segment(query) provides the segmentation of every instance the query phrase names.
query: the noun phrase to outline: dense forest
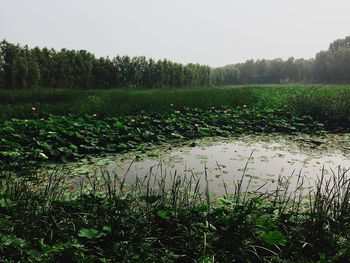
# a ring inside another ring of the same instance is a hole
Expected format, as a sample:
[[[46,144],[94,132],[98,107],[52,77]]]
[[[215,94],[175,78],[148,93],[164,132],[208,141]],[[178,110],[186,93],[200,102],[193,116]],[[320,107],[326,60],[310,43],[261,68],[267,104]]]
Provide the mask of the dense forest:
[[[197,64],[189,64],[185,65],[165,60],[155,60],[142,57],[117,56],[113,58],[105,57],[98,58],[83,49],[78,51],[64,49],[57,51],[53,49],[41,48],[36,47],[31,49],[26,46],[22,46],[10,43],[4,40],[0,44],[0,88],[14,89],[21,88],[38,88],[42,87],[55,88],[79,88],[83,89],[94,88],[135,87],[168,87],[201,86],[261,83],[302,82],[350,82],[350,37],[333,41],[328,50],[319,52],[314,59],[296,59],[292,57],[286,60],[279,59],[267,60],[249,60],[245,62],[216,68]]]

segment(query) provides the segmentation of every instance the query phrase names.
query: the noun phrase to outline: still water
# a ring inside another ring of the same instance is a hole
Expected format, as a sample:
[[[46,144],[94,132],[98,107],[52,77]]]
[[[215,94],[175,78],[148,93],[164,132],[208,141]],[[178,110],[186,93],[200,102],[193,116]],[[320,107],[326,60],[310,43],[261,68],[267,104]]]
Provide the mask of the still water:
[[[174,174],[181,176],[193,176],[201,179],[202,188],[206,184],[204,179],[206,175],[210,192],[219,195],[232,191],[237,185],[239,181],[243,179],[242,187],[252,191],[258,189],[263,192],[276,189],[278,182],[287,184],[291,192],[296,188],[297,183],[302,181],[304,188],[314,187],[315,182],[322,174],[327,177],[338,174],[346,169],[350,168],[350,134],[328,134],[313,136],[302,134],[291,135],[273,134],[271,135],[253,135],[230,138],[208,138],[175,145],[171,144],[155,148],[143,153],[137,151],[125,154],[120,154],[112,156],[91,156],[74,163],[66,164],[70,169],[70,176],[76,184],[87,175],[92,173],[99,174],[103,171],[120,176],[125,176],[127,182],[132,183],[138,178],[149,176],[159,178],[166,176],[170,181]]]

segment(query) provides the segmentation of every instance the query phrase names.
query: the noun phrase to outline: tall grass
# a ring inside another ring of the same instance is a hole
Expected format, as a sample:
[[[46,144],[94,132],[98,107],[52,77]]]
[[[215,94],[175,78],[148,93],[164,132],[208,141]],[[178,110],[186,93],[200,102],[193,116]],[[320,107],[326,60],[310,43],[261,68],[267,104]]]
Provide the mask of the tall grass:
[[[257,106],[272,109],[283,109],[289,112],[293,112],[299,116],[308,115],[321,122],[345,127],[349,121],[350,111],[349,101],[350,97],[350,87],[345,85],[262,85],[260,86],[239,86],[215,88],[185,88],[163,89],[143,89],[75,90],[46,89],[36,90],[18,90],[14,91],[0,90],[0,110],[2,118],[14,117],[29,118],[33,116],[32,107],[36,107],[36,112],[55,115],[70,114],[80,115],[91,114],[98,114],[102,116],[134,115],[143,112],[152,113],[167,112],[188,107],[193,108],[208,109],[216,107]]]
[[[186,107],[195,107],[207,109],[213,106],[223,106],[221,105],[234,106],[251,105],[255,100],[250,89],[234,88],[185,88],[181,89],[126,89],[104,90],[85,90],[81,91],[73,90],[57,90],[53,89],[35,90],[26,90],[12,91],[4,90],[0,91],[0,110],[3,115],[9,117],[28,117],[32,116],[32,107],[36,107],[38,112],[56,114],[69,114],[69,113],[81,115],[94,113],[107,116],[138,114],[142,111],[149,112],[160,112],[173,110],[174,108],[179,109]]]
[[[220,198],[212,196],[209,192],[210,187],[205,173],[202,177],[192,174],[186,176],[165,172],[160,164],[154,168],[161,172],[161,176],[155,178],[155,173],[151,169],[146,177],[137,177],[132,184],[126,183],[128,174],[120,175],[104,172],[98,177],[92,174],[79,181],[74,188],[65,180],[67,171],[57,169],[48,174],[32,174],[30,180],[11,174],[2,174],[0,185],[0,258],[10,261],[47,262],[246,262],[346,262],[350,254],[349,238],[350,196],[350,180],[347,170],[337,169],[330,178],[322,173],[311,191],[305,191],[301,174],[295,191],[291,191],[282,177],[278,186],[274,191],[262,192],[258,189],[254,191],[248,191],[248,187],[243,187],[244,174],[237,180],[235,190]]]

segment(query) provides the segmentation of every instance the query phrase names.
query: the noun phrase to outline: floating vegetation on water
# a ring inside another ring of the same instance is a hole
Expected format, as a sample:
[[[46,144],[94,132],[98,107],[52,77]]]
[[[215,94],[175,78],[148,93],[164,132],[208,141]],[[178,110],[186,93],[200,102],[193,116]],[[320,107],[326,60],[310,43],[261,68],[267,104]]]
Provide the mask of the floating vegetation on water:
[[[187,143],[181,141],[178,145],[172,144],[172,149],[165,144],[157,149],[157,155],[142,153],[142,150],[113,155],[97,155],[74,162],[62,164],[62,166],[69,169],[71,178],[79,177],[93,171],[106,170],[120,174],[129,173],[131,180],[137,175],[146,175],[150,168],[158,165],[161,160],[163,170],[180,172],[186,174],[191,172],[203,177],[205,167],[207,167],[207,176],[212,182],[211,192],[218,194],[223,194],[225,189],[220,185],[224,179],[229,187],[233,188],[232,179],[239,175],[246,169],[253,183],[262,184],[266,182],[276,182],[279,175],[287,177],[292,175],[291,184],[295,183],[300,171],[310,183],[315,180],[314,174],[318,174],[324,168],[324,174],[327,174],[329,169],[334,169],[338,166],[350,166],[349,160],[350,152],[340,148],[338,145],[348,138],[348,134],[333,134],[321,135],[325,143],[317,148],[311,147],[300,147],[300,140],[294,140],[291,136],[283,134],[247,135],[237,137],[214,137],[197,140],[197,146],[193,147]],[[248,168],[245,165],[249,158]],[[317,135],[311,138],[318,139]],[[301,134],[296,138],[302,138]],[[306,133],[307,138],[311,137]],[[58,164],[53,164],[54,168]]]
[[[258,108],[242,108],[238,107],[225,114],[223,109],[205,111],[194,108],[183,111],[179,114],[142,114],[134,116],[98,118],[90,116],[81,117],[67,116],[49,116],[44,119],[35,118],[26,120],[14,119],[0,121],[0,136],[1,140],[0,149],[1,159],[8,163],[26,160],[40,161],[51,160],[71,160],[79,156],[88,154],[125,152],[131,149],[138,149],[149,150],[151,144],[165,142],[169,140],[179,140],[210,136],[221,136],[238,135],[243,133],[270,132],[319,132],[323,130],[323,125],[306,116],[301,118],[281,110],[269,110]],[[195,126],[200,123],[200,127]]]

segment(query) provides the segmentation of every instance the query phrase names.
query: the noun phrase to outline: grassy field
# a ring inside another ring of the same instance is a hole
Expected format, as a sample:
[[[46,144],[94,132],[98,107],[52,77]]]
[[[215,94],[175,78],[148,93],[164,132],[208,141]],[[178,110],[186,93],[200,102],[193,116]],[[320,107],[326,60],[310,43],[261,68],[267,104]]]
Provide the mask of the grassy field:
[[[350,106],[348,102],[350,98],[350,85],[290,85],[281,85],[239,86],[216,88],[188,88],[166,89],[140,89],[136,90],[130,89],[98,90],[58,90],[54,89],[32,90],[18,90],[14,91],[0,90],[0,110],[2,118],[16,117],[23,118],[32,118],[32,108],[36,107],[36,113],[61,115],[70,114],[78,115],[95,114],[102,116],[108,116],[133,115],[138,114],[142,111],[149,113],[169,112],[175,109],[180,110],[185,107],[207,109],[214,107],[228,107],[260,105],[264,108],[277,109],[284,109],[294,112],[299,115],[309,115],[318,120],[326,122],[339,122],[343,125],[349,122]]]

